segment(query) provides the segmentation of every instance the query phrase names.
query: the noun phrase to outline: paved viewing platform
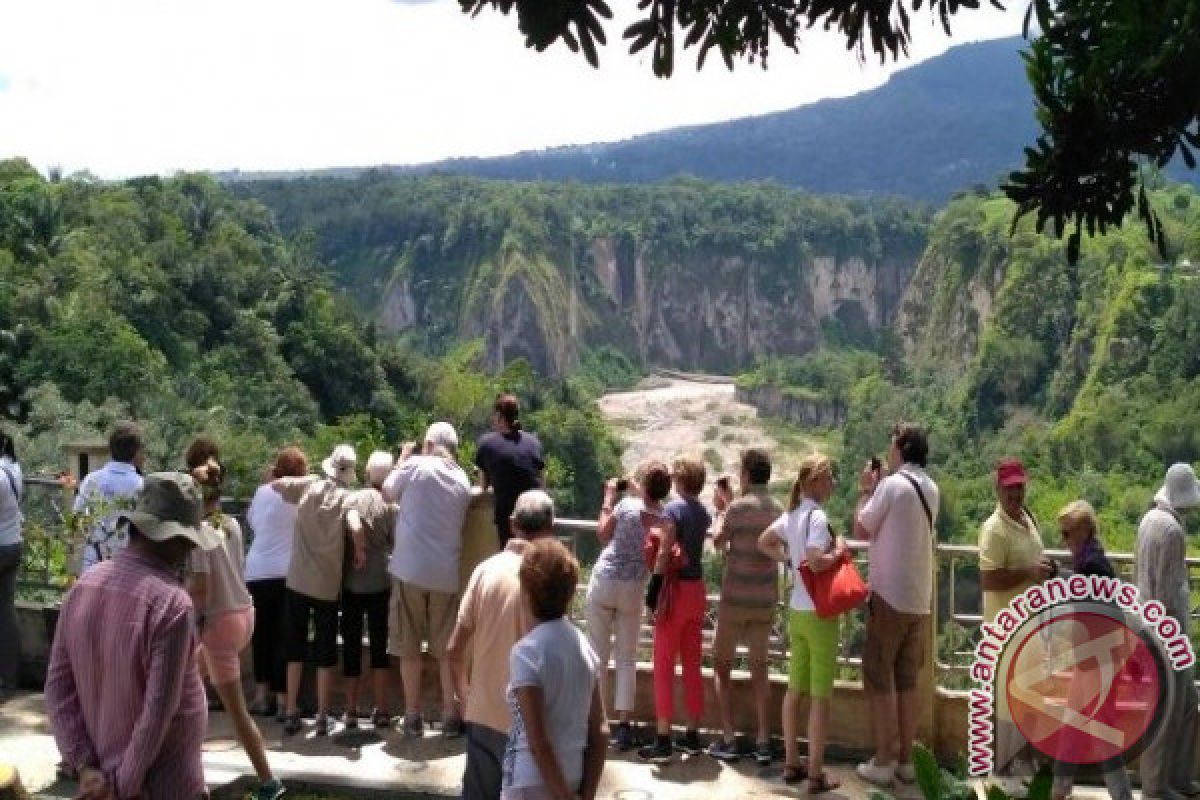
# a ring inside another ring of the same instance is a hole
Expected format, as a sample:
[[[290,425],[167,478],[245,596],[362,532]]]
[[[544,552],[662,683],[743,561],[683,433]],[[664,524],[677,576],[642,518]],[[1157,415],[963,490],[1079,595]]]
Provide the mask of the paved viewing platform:
[[[273,768],[284,781],[325,790],[344,790],[351,796],[372,796],[370,790],[387,792],[390,797],[458,797],[464,762],[464,739],[445,739],[435,727],[419,739],[409,739],[393,729],[380,735],[365,720],[357,731],[341,731],[340,724],[331,737],[315,737],[310,722],[297,736],[282,737],[281,726],[270,720],[258,719]],[[634,752],[621,753],[611,750],[601,786],[601,797],[617,800],[670,800],[757,797],[806,794],[804,787],[786,787],[780,780],[782,762],[761,769],[749,758],[734,764],[723,764],[706,755],[688,756],[677,754],[673,763],[660,767],[643,763]],[[46,720],[40,693],[23,693],[0,706],[0,754],[17,765],[25,786],[37,796],[52,798],[73,796],[73,784],[56,778],[57,751]],[[212,713],[204,750],[204,764],[210,789],[217,790],[253,773],[248,760],[233,736],[231,723],[223,713]],[[831,765],[830,772],[843,782],[843,788],[825,796],[829,798],[868,798],[869,788],[855,777],[852,763]],[[920,797],[915,789],[898,797]],[[241,785],[252,786],[243,778]]]
[[[436,798],[459,796],[464,758],[464,739],[445,739],[435,727],[419,739],[409,739],[393,729],[380,735],[364,720],[358,731],[341,731],[340,724],[331,737],[315,737],[310,721],[298,735],[283,738],[280,726],[270,720],[258,719],[274,771],[297,790],[326,791],[353,797]],[[673,763],[661,767],[643,763],[634,752],[622,753],[610,750],[599,795],[606,800],[708,800],[808,795],[805,783],[788,787],[781,782],[782,760],[762,769],[749,758],[733,764],[723,764],[706,755],[689,756],[677,754]],[[41,693],[21,693],[0,706],[0,760],[14,762],[27,789],[40,798],[71,798],[74,794],[74,783],[57,778],[58,753],[46,719]],[[253,768],[233,736],[231,723],[223,713],[210,714],[210,727],[204,749],[205,775],[216,800],[244,796],[237,788],[253,787]],[[842,782],[842,788],[821,796],[830,800],[868,800],[873,789],[855,776],[852,758],[843,757],[827,766],[830,774]],[[1077,787],[1073,796],[1079,800],[1100,800],[1108,795],[1099,787]],[[921,796],[915,785],[892,792],[898,800],[915,800]]]

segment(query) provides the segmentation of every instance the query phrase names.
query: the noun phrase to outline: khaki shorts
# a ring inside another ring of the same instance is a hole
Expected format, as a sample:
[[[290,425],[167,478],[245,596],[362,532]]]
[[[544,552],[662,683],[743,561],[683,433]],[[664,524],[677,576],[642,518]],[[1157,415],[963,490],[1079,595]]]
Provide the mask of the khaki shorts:
[[[866,613],[866,632],[862,660],[864,685],[869,691],[877,693],[902,692],[915,689],[926,654],[931,615],[900,612],[891,607],[880,595],[873,593],[869,597]]]
[[[736,656],[736,649],[739,644],[746,645],[748,652],[748,661],[752,664],[765,664],[768,659],[768,642],[775,616],[775,609],[746,608],[721,604],[718,608],[718,613],[713,645],[714,660],[718,663],[731,663]]]
[[[424,589],[394,578],[390,600],[388,651],[392,656],[407,657],[420,657],[422,643],[427,641],[430,654],[437,659],[442,658],[456,622],[459,598],[458,593],[445,593]]]

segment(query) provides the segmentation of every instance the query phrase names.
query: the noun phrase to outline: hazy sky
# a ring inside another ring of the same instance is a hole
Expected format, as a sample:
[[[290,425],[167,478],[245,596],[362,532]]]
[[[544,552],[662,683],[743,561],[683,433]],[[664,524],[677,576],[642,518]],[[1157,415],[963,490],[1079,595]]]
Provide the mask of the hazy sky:
[[[894,66],[860,65],[836,35],[818,32],[805,35],[799,56],[775,49],[768,72],[744,63],[730,74],[714,52],[702,74],[695,71],[693,53],[677,57],[676,75],[668,81],[653,78],[646,55],[629,56],[619,34],[637,12],[635,0],[609,0],[616,14],[598,72],[560,44],[542,55],[525,49],[514,18],[488,12],[472,20],[451,0],[420,2],[363,0],[0,0],[0,157],[22,155],[41,168],[87,169],[104,178],[187,169],[277,169],[420,162],[461,155],[493,155],[562,144],[605,141],[683,124],[716,121],[797,106],[824,97],[852,94],[883,82]],[[1019,33],[1025,2],[1004,11],[961,12],[950,40],[924,11],[914,19],[914,61],[939,54],[952,44]]]

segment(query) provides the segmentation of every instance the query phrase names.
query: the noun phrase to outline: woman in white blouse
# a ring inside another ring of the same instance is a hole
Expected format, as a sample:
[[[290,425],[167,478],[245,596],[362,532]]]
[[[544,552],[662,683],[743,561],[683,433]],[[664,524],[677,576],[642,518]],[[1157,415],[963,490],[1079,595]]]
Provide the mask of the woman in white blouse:
[[[247,587],[253,599],[256,621],[252,639],[253,662],[256,686],[256,697],[250,708],[251,714],[281,718],[285,708],[286,675],[285,650],[285,581],[292,549],[297,506],[285,502],[277,491],[272,490],[269,480],[290,476],[299,477],[309,473],[306,455],[297,447],[287,447],[279,453],[268,477],[268,482],[258,488],[245,515],[253,537],[246,559],[245,572]]]

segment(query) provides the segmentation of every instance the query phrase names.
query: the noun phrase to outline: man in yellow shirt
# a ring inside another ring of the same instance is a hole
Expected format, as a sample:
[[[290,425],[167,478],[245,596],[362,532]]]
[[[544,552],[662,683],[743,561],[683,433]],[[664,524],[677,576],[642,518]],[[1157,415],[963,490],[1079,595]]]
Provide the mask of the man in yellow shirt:
[[[979,562],[983,595],[983,622],[993,624],[996,617],[1013,599],[1030,587],[1052,576],[1055,567],[1044,557],[1043,543],[1036,522],[1025,508],[1027,474],[1017,459],[1005,459],[996,466],[997,508],[983,524],[980,536]],[[1005,693],[998,690],[994,773],[1011,795],[1023,796],[1024,788],[1019,778],[1032,775],[1031,750],[1012,721],[1002,700]]]

